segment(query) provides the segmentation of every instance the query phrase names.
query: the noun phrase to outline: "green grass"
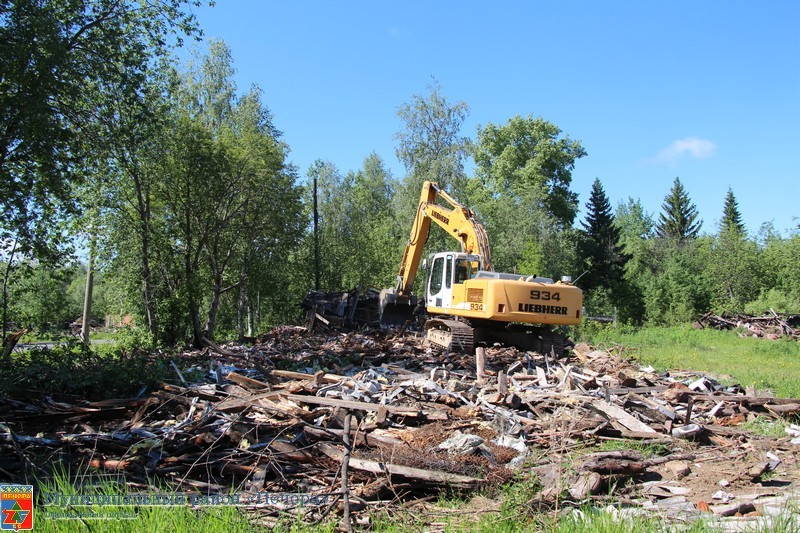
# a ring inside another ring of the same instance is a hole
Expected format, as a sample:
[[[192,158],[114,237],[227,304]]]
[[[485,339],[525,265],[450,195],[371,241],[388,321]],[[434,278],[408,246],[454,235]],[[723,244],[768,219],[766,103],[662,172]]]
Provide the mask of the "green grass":
[[[754,386],[760,390],[768,389],[781,397],[800,398],[800,382],[796,378],[800,373],[800,342],[786,339],[773,340],[741,338],[733,331],[697,330],[687,327],[660,328],[652,327],[633,331],[627,328],[616,331],[609,327],[586,332],[584,340],[601,348],[621,344],[623,355],[633,356],[643,365],[651,365],[658,370],[692,370],[709,373],[721,377],[726,384],[738,383],[745,387]]]
[[[627,450],[635,450],[641,452],[646,459],[667,455],[671,452],[665,444],[647,444],[637,440],[629,439],[620,439],[618,440],[605,440],[596,445],[581,451],[581,453],[605,452]]]
[[[785,430],[787,423],[781,420],[776,420],[762,416],[758,416],[752,420],[749,420],[740,425],[740,429],[754,435],[771,438],[779,438],[788,436]]]
[[[146,531],[172,533],[178,531],[205,531],[209,532],[246,531],[255,531],[242,509],[234,506],[200,506],[193,508],[186,506],[154,506],[106,505],[74,506],[53,503],[36,505],[34,517],[36,531],[67,533],[75,531],[97,530],[119,533]],[[64,472],[56,472],[53,478],[40,484],[37,489],[42,494],[79,495],[92,497],[121,495],[131,495],[118,478],[94,478],[83,476],[74,479]],[[84,487],[78,492],[77,485]]]

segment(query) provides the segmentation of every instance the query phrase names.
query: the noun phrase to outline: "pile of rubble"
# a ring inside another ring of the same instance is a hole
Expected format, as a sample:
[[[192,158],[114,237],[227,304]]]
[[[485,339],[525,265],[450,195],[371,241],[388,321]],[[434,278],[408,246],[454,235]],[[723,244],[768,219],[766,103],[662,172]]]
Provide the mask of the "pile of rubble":
[[[342,292],[325,292],[312,290],[308,292],[300,304],[306,313],[306,327],[312,331],[335,331],[347,327],[378,326],[381,318],[380,305],[380,291],[371,287],[365,291],[359,287],[350,291]]]
[[[627,513],[656,513],[678,520],[698,518],[745,521],[778,514],[795,505],[800,428],[782,438],[759,437],[742,428],[752,421],[797,416],[800,399],[781,399],[737,386],[724,386],[710,377],[692,372],[657,373],[623,358],[618,350],[600,350],[578,344],[568,359],[496,346],[478,350],[475,356],[434,352],[419,337],[381,332],[317,335],[302,327],[279,327],[250,347],[231,345],[187,353],[173,361],[176,381],[139,397],[91,402],[56,394],[40,399],[0,399],[0,472],[5,480],[21,481],[32,474],[45,479],[47,466],[55,461],[124,474],[124,480],[140,488],[157,479],[177,490],[205,494],[247,494],[263,525],[289,511],[317,523],[334,511],[366,521],[374,506],[422,505],[444,489],[467,492],[506,483],[516,475],[534,473],[542,489],[530,505],[549,509],[612,502],[625,505]],[[302,508],[298,500],[260,501],[258,493],[303,494]]]
[[[780,315],[770,308],[770,313],[760,316],[724,313],[720,315],[708,313],[699,318],[694,324],[697,329],[712,328],[722,330],[728,330],[733,329],[740,330],[740,336],[765,338],[773,340],[784,337],[796,340],[800,338],[800,315]]]

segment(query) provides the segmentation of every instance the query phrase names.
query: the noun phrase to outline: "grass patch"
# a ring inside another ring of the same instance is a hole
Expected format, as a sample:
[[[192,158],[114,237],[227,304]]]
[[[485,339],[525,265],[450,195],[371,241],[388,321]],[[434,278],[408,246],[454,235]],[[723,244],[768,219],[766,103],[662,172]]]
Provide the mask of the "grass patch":
[[[615,330],[611,327],[584,329],[582,340],[598,346],[623,345],[623,355],[634,356],[641,364],[650,365],[659,370],[683,369],[710,373],[721,377],[728,383],[738,383],[744,386],[754,386],[760,390],[768,389],[781,397],[800,398],[800,382],[796,378],[800,373],[800,342],[787,339],[769,340],[746,337],[740,337],[734,331],[698,330],[687,326],[670,328],[650,327],[634,331],[627,329]]]
[[[739,426],[742,430],[754,435],[771,438],[779,438],[788,436],[784,429],[788,426],[784,421],[761,416],[758,416],[745,422]]]
[[[621,439],[617,440],[604,440],[595,446],[584,449],[585,453],[604,452],[628,450],[635,450],[641,452],[643,456],[647,459],[669,455],[672,451],[664,444],[649,444],[630,439]]]
[[[43,499],[36,507],[34,517],[36,531],[66,533],[75,531],[98,530],[120,533],[147,531],[153,532],[198,531],[218,532],[237,531],[256,531],[243,510],[234,506],[208,506],[114,505],[96,502],[113,501],[114,496],[131,496],[121,478],[113,477],[98,477],[87,474],[73,479],[64,471],[56,471],[51,479],[39,484],[36,491]],[[73,505],[70,499],[57,501],[52,495],[89,497],[92,505]]]

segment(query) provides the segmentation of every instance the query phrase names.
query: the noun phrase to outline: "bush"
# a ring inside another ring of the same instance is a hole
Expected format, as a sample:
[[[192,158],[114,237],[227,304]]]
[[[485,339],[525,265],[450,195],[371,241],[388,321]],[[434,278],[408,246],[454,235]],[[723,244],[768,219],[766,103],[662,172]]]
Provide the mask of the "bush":
[[[67,393],[90,399],[133,395],[144,386],[153,386],[167,375],[169,362],[162,356],[157,356],[141,351],[130,353],[117,349],[110,353],[102,355],[80,342],[72,340],[64,344],[49,348],[35,348],[12,354],[12,360],[0,366],[0,394],[11,395],[22,392],[51,393]]]
[[[745,304],[745,313],[753,315],[759,315],[767,312],[771,309],[780,313],[800,313],[800,301],[778,289],[773,288],[763,292],[762,290],[757,300]]]

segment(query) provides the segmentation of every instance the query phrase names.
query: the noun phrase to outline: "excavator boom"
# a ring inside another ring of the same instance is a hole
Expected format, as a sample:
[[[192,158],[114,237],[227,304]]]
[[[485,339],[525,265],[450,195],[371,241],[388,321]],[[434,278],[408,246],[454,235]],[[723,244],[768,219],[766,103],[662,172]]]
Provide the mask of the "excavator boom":
[[[409,295],[411,291],[422,258],[423,250],[429,234],[431,221],[435,222],[461,243],[461,252],[479,255],[482,260],[482,270],[492,271],[491,254],[485,229],[476,219],[474,213],[454,199],[433,182],[424,181],[419,203],[409,239],[403,254],[396,289],[397,295]],[[448,203],[449,207],[436,204],[437,197]]]

